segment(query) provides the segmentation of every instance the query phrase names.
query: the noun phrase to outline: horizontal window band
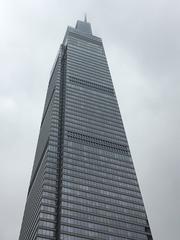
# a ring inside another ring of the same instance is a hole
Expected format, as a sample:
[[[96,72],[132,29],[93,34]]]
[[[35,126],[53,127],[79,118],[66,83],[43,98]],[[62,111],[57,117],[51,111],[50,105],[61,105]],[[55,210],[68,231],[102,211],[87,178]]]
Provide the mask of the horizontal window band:
[[[64,180],[63,185],[63,189],[64,193],[69,194],[87,197],[92,197],[93,200],[98,199],[104,199],[106,203],[111,203],[112,205],[117,204],[116,201],[120,202],[122,203],[117,205],[119,206],[126,207],[129,207],[129,205],[133,205],[133,206],[137,211],[141,211],[144,212],[144,206],[142,200],[142,198],[131,197],[131,196],[123,194],[116,194],[119,196],[112,196],[113,194],[112,192],[112,195],[108,195],[99,191],[93,191],[77,188],[72,186],[68,186],[71,184],[64,184],[66,183]],[[95,188],[94,190],[96,190]],[[126,203],[126,206],[125,205]]]
[[[79,72],[76,68],[76,70],[71,68],[68,68],[67,71],[67,75],[69,75],[73,76],[77,78],[86,79],[86,81],[90,82],[95,83],[101,86],[101,85],[111,89],[112,87],[112,80],[109,78],[107,78],[103,76],[99,76],[96,74],[90,74],[90,73],[88,74],[87,72],[83,72],[79,70]]]
[[[109,175],[114,177],[109,179],[115,180],[116,178],[117,180],[120,179],[132,180],[136,181],[137,179],[134,174],[134,178],[130,177],[131,176],[130,174],[126,175],[128,174],[123,174],[123,172],[120,172],[119,175],[115,174],[110,173],[112,172],[105,171],[101,171],[101,172],[97,169],[90,168],[88,169],[85,167],[79,166],[81,165],[71,164],[64,162],[63,167],[65,169],[74,170],[75,172],[75,170],[86,173],[88,178],[88,174],[97,176],[98,177],[102,177],[106,178],[108,174]],[[121,181],[120,182],[121,184]]]
[[[71,81],[70,79],[70,83],[75,85],[78,86],[85,88],[88,88],[94,91],[99,91],[105,94],[115,95],[114,94],[114,92],[112,91],[108,91],[107,89],[103,89],[99,87],[91,85],[86,82],[84,83],[75,81]]]
[[[119,130],[119,128],[123,129],[124,131],[124,127],[122,121],[119,122],[119,124],[113,122],[109,120],[99,119],[95,117],[95,119],[92,115],[91,118],[84,116],[78,116],[78,115],[73,113],[73,114],[70,113],[69,115],[68,111],[65,117],[66,117],[67,120],[69,117],[69,120],[72,119],[72,121],[76,121],[85,123],[90,124],[97,124],[97,126],[102,126],[102,125],[109,129],[115,130],[115,131]]]
[[[92,37],[90,36],[86,36],[79,34],[76,32],[72,32],[72,31],[71,29],[68,33],[68,37],[72,37],[71,36],[77,39],[78,41],[78,39],[92,43],[96,45],[98,45],[102,46],[102,40],[99,38]]]
[[[87,62],[76,60],[78,61],[68,59],[67,64],[70,66],[75,66],[73,67],[77,66],[81,66],[83,68],[91,68],[92,70],[96,70],[105,74],[110,74],[109,70],[106,65],[102,66],[97,66],[97,64],[89,63],[90,62],[86,63]]]
[[[67,50],[68,54],[67,52],[67,57],[71,56],[73,58],[77,58],[77,59],[79,58],[80,60],[84,60],[84,59],[96,62],[101,64],[105,64],[107,67],[106,63],[107,65],[107,61],[106,58],[104,54],[98,55],[100,54],[96,55],[86,52],[82,52],[78,49],[72,48],[70,48]]]
[[[79,101],[67,99],[66,101],[65,110],[68,109],[72,109],[73,112],[73,109],[77,110],[78,112],[87,113],[91,113],[91,116],[95,118],[97,114],[98,116],[97,118],[101,120],[101,118],[102,120],[104,115],[104,117],[108,117],[112,119],[112,117],[118,119],[119,127],[123,126],[119,111],[119,110],[111,108],[113,109],[111,109],[106,107],[98,106],[94,106],[95,103],[90,104],[86,102]],[[113,122],[112,123],[113,125]]]
[[[101,112],[106,113],[106,111],[109,115],[109,113],[113,115],[116,114],[119,116],[120,115],[119,108],[116,106],[109,105],[108,107],[108,105],[104,105],[95,101],[90,101],[82,99],[79,96],[79,99],[71,97],[72,96],[67,96],[66,101],[66,105],[75,106],[81,108],[81,107],[83,108],[97,110]]]
[[[114,140],[120,142],[122,141],[125,144],[127,144],[127,140],[125,134],[122,133],[122,130],[124,130],[122,123],[118,123],[120,124],[118,126],[110,123],[109,122],[97,121],[98,120],[93,118],[89,119],[84,116],[80,116],[73,114],[72,115],[66,112],[65,121],[66,125],[72,126],[72,123],[75,127],[77,124],[77,126],[82,124],[85,127],[89,126],[90,128],[94,130],[96,129],[102,131],[103,131],[101,135],[104,136],[104,135],[111,139],[116,139],[113,133],[113,138],[111,130],[114,131],[119,132],[119,134],[117,135],[117,139],[119,140]],[[68,124],[69,122],[70,124],[70,125]],[[82,129],[81,126],[80,128]]]
[[[77,102],[81,101],[81,102],[85,103],[90,104],[90,105],[95,104],[100,107],[100,106],[108,109],[108,108],[112,109],[113,108],[115,112],[117,109],[119,113],[119,109],[116,99],[112,102],[113,101],[109,101],[105,96],[103,99],[99,99],[98,100],[97,95],[92,98],[91,94],[90,96],[86,96],[82,93],[80,96],[78,92],[76,92],[75,93],[71,91],[70,94],[68,94],[66,96],[66,100],[71,100],[69,101],[73,100]],[[69,87],[67,90],[67,94],[68,93],[69,93]],[[68,86],[70,86],[69,84]],[[74,90],[76,91],[76,89]],[[87,91],[87,88],[86,89]]]
[[[115,131],[111,129],[105,128],[101,128],[98,126],[88,125],[84,125],[82,122],[82,125],[77,123],[74,123],[68,120],[71,118],[67,118],[64,122],[64,127],[65,131],[72,131],[76,130],[76,132],[78,132],[82,133],[86,135],[92,135],[95,137],[107,139],[106,138],[112,139],[112,141],[118,141],[118,143],[122,140],[123,142],[123,139],[126,143],[123,145],[128,145],[125,133],[124,128],[118,128],[118,131]],[[56,129],[53,129],[54,132],[56,132]],[[58,134],[58,131],[57,132]],[[67,132],[66,133],[67,135]],[[110,141],[111,143],[111,140]]]
[[[82,41],[80,44],[74,41],[72,41],[72,38],[68,43],[68,50],[71,50],[71,53],[74,49],[78,51],[80,50],[81,52],[81,50],[86,53],[88,54],[89,52],[96,56],[97,56],[101,55],[100,56],[104,55],[104,51],[102,47],[93,47],[88,45],[90,44],[82,44]]]
[[[134,203],[128,203],[132,205],[130,206],[125,206],[115,203],[113,203],[109,201],[104,201],[108,199],[106,198],[95,198],[97,199],[87,197],[85,196],[81,196],[70,193],[67,193],[62,190],[62,203],[70,203],[74,205],[76,205],[80,207],[83,206],[91,209],[92,210],[96,209],[99,210],[103,210],[109,212],[121,213],[127,215],[132,216],[139,217],[145,220],[146,216],[145,210],[139,210],[141,209],[134,207],[137,206],[141,206]],[[108,209],[107,207],[108,205]]]
[[[119,156],[117,157],[119,158],[115,158],[109,151],[105,151],[105,153],[108,153],[108,155],[106,154],[100,153],[96,151],[92,151],[95,149],[91,147],[89,148],[84,150],[84,149],[79,148],[79,144],[76,145],[78,146],[71,148],[73,147],[68,146],[68,147],[64,145],[63,153],[64,152],[68,154],[73,154],[73,155],[85,157],[88,156],[88,158],[92,157],[92,158],[96,159],[102,156],[103,157],[107,160],[108,158],[112,159],[116,161],[122,161],[122,164],[126,164],[123,166],[127,165],[131,167],[134,167],[132,160],[132,158],[128,156],[124,156],[123,154],[112,153]],[[96,150],[98,150],[97,148]]]
[[[95,55],[100,55],[98,54],[105,56],[105,54],[103,46],[96,45],[86,41],[83,41],[79,39],[71,37],[68,42],[68,49],[72,49],[73,51],[73,49],[85,51],[85,52],[94,54]]]
[[[135,174],[135,170],[133,168],[132,171],[127,171],[129,170],[128,168],[121,165],[118,165],[112,164],[109,162],[111,164],[106,165],[107,162],[99,160],[99,162],[93,160],[95,159],[91,158],[88,158],[88,161],[86,160],[76,158],[64,157],[63,159],[64,163],[66,160],[66,162],[72,164],[70,163],[74,163],[76,165],[80,164],[78,165],[81,166],[85,166],[85,167],[93,164],[94,168],[91,169],[102,168],[104,168],[102,169],[107,168],[113,170],[119,173],[120,172],[122,172],[126,174],[126,173],[128,174],[132,174],[136,176]],[[104,164],[104,165],[102,164],[103,162]]]
[[[65,107],[65,112],[72,114],[77,115],[80,117],[81,115],[86,117],[88,119],[90,117],[96,120],[97,119],[101,120],[101,121],[105,120],[106,121],[110,121],[108,122],[112,121],[112,124],[115,123],[119,125],[121,123],[122,125],[121,121],[120,116],[114,116],[113,114],[113,118],[115,118],[116,122],[112,120],[112,114],[106,114],[100,113],[97,111],[91,111],[90,108],[86,110],[87,109],[84,109],[78,108],[74,106],[75,107],[71,107],[70,105]]]
[[[107,63],[103,61],[104,62],[100,61],[99,63],[99,60],[97,65],[97,61],[94,61],[90,58],[88,58],[88,62],[87,60],[88,66],[97,68],[97,67],[105,71],[107,71],[107,68],[109,73],[109,69]],[[68,56],[67,60],[67,64],[69,63],[73,63],[71,64],[75,63],[73,62],[81,64],[86,64],[86,60],[85,62],[84,59],[83,59],[78,55],[75,56],[70,53]]]
[[[84,144],[82,145],[92,146],[98,149],[102,149],[107,151],[120,153],[126,156],[130,156],[130,152],[119,148],[113,147],[106,145],[96,143],[91,141],[78,139],[78,138],[69,137],[70,140],[74,142]]]
[[[68,219],[81,222],[83,221],[84,223],[86,222],[87,224],[90,223],[99,225],[105,228],[108,227],[118,230],[118,229],[122,229],[128,231],[130,231],[136,233],[145,234],[146,236],[145,229],[142,225],[133,224],[131,223],[127,224],[126,222],[122,221],[115,221],[110,220],[110,225],[109,223],[105,221],[103,223],[103,219],[99,217],[95,218],[92,220],[87,218],[77,217],[77,219],[74,215],[68,214],[62,214],[62,216],[64,220]],[[108,217],[107,219],[109,220]]]
[[[73,121],[72,118],[69,117],[68,119],[66,116],[64,126],[65,126],[65,130],[69,130],[67,129],[70,128],[79,129],[81,131],[85,130],[84,131],[92,133],[96,135],[98,134],[98,136],[103,138],[103,137],[110,140],[111,142],[111,138],[113,141],[122,142],[123,142],[122,144],[126,145],[128,144],[126,138],[121,134],[124,129],[123,130],[123,126],[116,129],[109,128],[105,126],[104,127],[102,123],[101,125],[90,124],[86,122],[80,121]],[[88,131],[86,131],[87,129],[88,127]],[[118,132],[118,136],[117,134]]]
[[[129,149],[128,146],[120,144],[115,143],[113,142],[107,141],[90,136],[75,132],[69,131],[67,131],[67,137],[70,139],[74,139],[78,141],[92,145],[99,146],[105,148],[106,148],[119,152],[119,151],[123,151],[124,154],[129,155],[130,155]]]
[[[110,211],[106,211],[106,209],[103,214],[98,212],[83,211],[85,210],[83,209],[79,209],[67,207],[63,206],[62,211],[63,214],[68,214],[68,215],[72,214],[72,216],[77,214],[78,215],[87,215],[87,214],[91,217],[103,218],[112,220],[116,221],[120,221],[125,223],[129,223],[135,225],[142,226],[140,227],[148,226],[146,221],[147,220],[136,217],[132,217],[124,214],[119,214],[115,212],[112,212],[112,215]],[[69,214],[67,213],[70,212]]]
[[[103,99],[97,98],[97,95],[95,95],[94,94],[93,99],[91,94],[89,95],[85,95],[83,92],[80,96],[79,94],[76,90],[75,88],[75,92],[68,88],[66,92],[67,93],[69,94],[66,94],[66,100],[73,100],[78,102],[79,101],[87,102],[88,103],[92,104],[94,103],[98,105],[99,106],[103,106],[105,105],[108,109],[108,107],[116,109],[120,110],[119,109],[116,99],[113,101],[111,101],[105,97]]]
[[[119,128],[120,125],[122,125],[122,121],[116,121],[116,122],[110,119],[111,118],[101,119],[95,116],[89,115],[85,115],[84,113],[80,114],[82,113],[76,113],[76,111],[66,110],[66,116],[68,117],[70,117],[73,116],[71,117],[78,120],[81,119],[86,121],[90,120],[88,121],[92,121],[96,123],[97,121],[100,124],[114,125],[112,126],[115,127]]]
[[[75,46],[77,48],[81,48],[91,50],[97,52],[101,52],[103,51],[103,47],[102,45],[98,45],[82,39],[71,36],[69,36],[68,39],[68,47],[73,47]]]
[[[91,112],[93,109],[93,113],[97,111],[97,109],[99,114],[99,110],[102,114],[106,114],[109,115],[109,113],[112,119],[112,114],[116,119],[114,120],[118,119],[118,121],[122,121],[122,120],[119,109],[117,103],[118,102],[111,103],[109,104],[103,97],[101,101],[101,102],[93,95],[90,97],[94,99],[93,100],[86,98],[83,97],[83,96],[86,91],[86,90],[90,90],[91,92],[94,90],[85,88],[83,90],[81,89],[81,92],[78,88],[83,88],[81,87],[76,85],[68,84],[66,90],[66,99],[67,107],[70,107],[71,105],[75,105],[75,108],[85,111],[92,109]],[[75,95],[74,92],[70,90],[72,90],[72,89],[75,90]],[[109,96],[111,95],[106,95]],[[104,100],[104,104],[103,102]]]
[[[126,164],[126,162],[119,160],[114,159],[109,157],[110,158],[98,158],[98,155],[93,153],[91,154],[90,154],[86,152],[86,154],[70,153],[64,148],[63,155],[63,160],[67,160],[78,161],[82,163],[83,164],[87,163],[99,166],[105,166],[110,167],[113,169],[123,169],[123,172],[125,168],[126,169],[125,172],[127,171],[129,173],[135,172],[135,170],[132,164]]]
[[[77,87],[75,88],[70,85],[68,86],[70,87],[66,88],[66,92],[69,92],[70,90],[71,93],[78,94],[77,97],[80,93],[82,96],[89,97],[91,99],[93,95],[93,99],[97,99],[98,100],[107,102],[108,101],[113,103],[114,104],[116,103],[117,105],[117,102],[115,96],[116,95],[110,95],[104,96],[104,94],[100,92],[96,93],[97,92],[91,92],[93,91],[89,89],[85,89],[83,92],[78,88]]]
[[[75,181],[71,179],[63,179],[64,186],[69,187],[67,186],[74,185],[73,189],[76,189],[81,190],[84,188],[90,189],[90,191],[94,193],[94,192],[101,191],[101,190],[110,192],[113,194],[115,193],[124,195],[135,198],[143,200],[142,199],[140,192],[130,190],[124,187],[119,186],[113,187],[112,185],[98,184],[97,182],[93,182],[93,184],[90,183],[90,180],[88,184],[86,180],[85,184],[82,180],[82,182],[75,180],[77,181]],[[45,183],[44,185],[52,187],[51,186],[55,187],[53,186],[55,185],[50,185],[50,183]],[[103,186],[105,185],[106,187]],[[76,187],[77,185],[77,189]]]
[[[108,181],[120,183],[122,183],[120,182],[130,184],[132,185],[136,185],[137,187],[136,183],[137,185],[137,180],[135,180],[119,176],[118,180],[117,178],[112,178],[115,176],[110,177],[104,176],[106,177],[100,176],[95,172],[85,173],[84,172],[84,171],[77,170],[64,166],[63,170],[63,174],[68,175],[74,177],[78,177],[83,178],[87,180],[90,180],[95,178],[95,180],[101,180],[103,182]]]
[[[67,63],[67,71],[68,73],[71,72],[74,74],[80,75],[84,75],[88,77],[89,79],[89,77],[93,77],[99,81],[101,82],[101,80],[103,86],[107,84],[110,85],[110,73],[106,73],[102,72],[101,71],[100,69],[96,70],[94,67],[94,69],[89,66],[85,67],[82,68],[81,66],[77,65],[78,66],[74,65],[73,65],[69,63],[68,65]],[[104,81],[102,81],[103,80],[104,78]]]
[[[95,57],[90,54],[85,53],[81,54],[80,53],[80,52],[76,50],[76,51],[74,50],[72,51],[69,49],[67,57],[67,61],[69,59],[74,59],[74,60],[76,59],[80,61],[84,61],[82,60],[86,61],[84,62],[88,61],[86,62],[90,61],[92,63],[96,63],[96,64],[101,66],[99,67],[103,66],[106,66],[108,69],[106,58],[105,60],[105,56],[101,55],[103,56],[95,56]]]
[[[121,144],[129,146],[128,145],[127,139],[125,133],[122,128],[118,127],[116,132],[114,129],[105,128],[107,127],[105,125],[104,127],[102,122],[101,128],[99,125],[95,126],[93,124],[87,124],[80,120],[78,121],[80,122],[73,122],[70,117],[65,116],[67,117],[66,118],[64,122],[64,130],[67,131],[74,131],[82,133],[86,135],[91,135],[94,137],[96,137],[109,140],[110,142],[113,141],[119,143],[122,141],[123,143]],[[80,115],[77,117],[81,117]]]
[[[80,175],[81,176],[71,176],[67,174],[64,174],[63,177],[62,181],[70,181],[74,183],[81,184],[81,182],[87,183],[86,184],[87,186],[91,186],[94,187],[94,185],[105,186],[107,187],[101,187],[106,190],[107,190],[112,188],[130,190],[128,191],[134,192],[136,192],[140,193],[139,188],[137,186],[130,184],[122,182],[108,181],[108,179],[105,183],[105,181],[98,181],[96,178],[92,179],[84,178]],[[113,182],[117,183],[115,184],[111,183]],[[99,188],[101,188],[100,186]]]
[[[73,235],[81,236],[81,235],[85,237],[88,236],[89,236],[89,232],[93,232],[93,238],[96,233],[96,239],[107,239],[107,237],[107,236],[112,237],[113,237],[114,240],[120,240],[118,239],[125,240],[136,240],[138,236],[138,238],[138,240],[147,240],[147,235],[146,233],[142,234],[143,233],[138,233],[132,232],[126,230],[127,233],[126,235],[123,229],[118,228],[119,232],[116,233],[114,228],[114,232],[104,231],[107,229],[96,229],[83,226],[79,224],[71,224],[64,222],[62,222],[62,226],[60,227],[64,226],[67,232],[69,232],[68,229],[72,232],[73,229]],[[129,234],[131,233],[132,237],[127,236],[128,233]],[[102,234],[102,236],[100,237],[98,236]],[[122,234],[120,231],[123,231]],[[63,231],[63,230],[64,229],[60,230]],[[143,235],[141,236],[138,235]],[[104,238],[105,236],[106,238]],[[78,230],[75,230],[76,229]]]

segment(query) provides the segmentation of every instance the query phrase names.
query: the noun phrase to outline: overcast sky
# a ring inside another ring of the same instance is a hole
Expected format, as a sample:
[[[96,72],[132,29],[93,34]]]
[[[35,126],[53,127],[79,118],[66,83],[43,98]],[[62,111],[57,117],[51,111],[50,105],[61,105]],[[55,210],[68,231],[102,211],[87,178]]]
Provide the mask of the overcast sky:
[[[85,0],[0,0],[0,88],[0,151],[1,155],[0,194],[0,240],[7,240],[18,239],[36,146],[45,97],[49,79],[49,74],[59,47],[68,24],[74,27],[77,19],[82,19],[85,11],[92,26],[93,33],[103,39],[105,49],[129,143],[152,231],[154,240],[178,240],[180,225],[180,96],[180,0],[170,0]]]

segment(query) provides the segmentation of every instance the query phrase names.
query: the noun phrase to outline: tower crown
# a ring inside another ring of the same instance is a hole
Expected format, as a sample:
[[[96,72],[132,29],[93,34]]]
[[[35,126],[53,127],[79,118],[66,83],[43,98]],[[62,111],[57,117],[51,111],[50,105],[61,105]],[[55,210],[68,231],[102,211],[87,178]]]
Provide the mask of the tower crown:
[[[91,25],[88,21],[87,23],[87,16],[85,13],[84,21],[78,20],[76,24],[76,27],[75,28],[79,31],[87,34],[91,34],[92,36],[92,32]]]

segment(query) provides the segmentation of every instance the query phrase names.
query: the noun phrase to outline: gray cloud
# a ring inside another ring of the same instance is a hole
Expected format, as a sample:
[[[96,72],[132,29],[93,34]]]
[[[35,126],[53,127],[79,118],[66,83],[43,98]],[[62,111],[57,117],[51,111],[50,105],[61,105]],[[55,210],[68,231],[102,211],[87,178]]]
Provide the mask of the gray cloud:
[[[180,139],[179,123],[180,119],[179,107],[180,97],[180,75],[179,71],[180,39],[179,27],[180,19],[179,10],[180,2],[167,0],[149,1],[114,0],[114,1],[103,0],[51,1],[45,0],[36,1],[8,0],[0,5],[0,28],[1,32],[0,57],[1,70],[0,75],[0,116],[1,136],[0,140],[1,162],[1,197],[0,238],[4,240],[17,239],[19,234],[35,150],[50,70],[60,44],[63,38],[67,25],[75,25],[76,19],[83,19],[83,14],[87,11],[89,20],[92,24],[93,32],[102,37],[124,123],[142,192],[153,233],[154,240],[175,240],[179,238],[180,194],[179,188],[180,176],[179,172],[180,166],[180,153],[179,149]]]

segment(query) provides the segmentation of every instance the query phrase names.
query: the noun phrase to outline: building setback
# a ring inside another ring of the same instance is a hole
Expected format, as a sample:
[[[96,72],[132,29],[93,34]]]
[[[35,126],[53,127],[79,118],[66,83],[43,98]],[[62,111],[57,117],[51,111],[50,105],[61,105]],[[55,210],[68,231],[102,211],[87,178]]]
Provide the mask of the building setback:
[[[123,124],[113,86],[101,38],[92,35],[91,25],[86,19],[82,21],[77,21],[76,28],[68,27],[53,67],[50,78],[44,109],[36,152],[20,234],[19,240],[107,240],[152,240],[152,236],[133,164]]]

